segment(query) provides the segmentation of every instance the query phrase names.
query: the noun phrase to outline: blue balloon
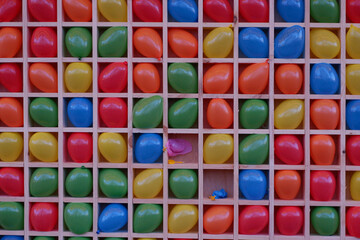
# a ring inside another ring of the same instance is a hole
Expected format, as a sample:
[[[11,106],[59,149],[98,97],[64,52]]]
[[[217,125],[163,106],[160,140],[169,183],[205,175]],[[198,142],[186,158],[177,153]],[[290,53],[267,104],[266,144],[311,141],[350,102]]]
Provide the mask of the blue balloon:
[[[140,135],[136,142],[134,150],[135,152],[135,158],[138,162],[143,163],[153,163],[157,161],[162,155],[163,151],[163,141],[162,137],[158,134],[149,133],[145,133]]]
[[[277,11],[284,21],[289,22],[303,22],[304,20],[304,1],[302,0],[277,0]]]
[[[8,235],[4,236],[0,239],[3,240],[24,240],[24,237],[22,236],[17,236]]]
[[[340,85],[340,81],[338,75],[336,71],[331,64],[325,63],[316,63],[318,64],[314,64],[311,70],[310,79],[310,87],[313,93],[318,94],[334,94],[338,92]]]
[[[242,53],[244,53],[247,57],[252,58],[268,58],[269,54],[269,44],[268,39],[264,32],[260,29],[255,27],[250,27],[244,29],[240,31],[239,36],[239,47]]]
[[[177,22],[197,22],[198,18],[198,7],[195,1],[193,0],[168,0],[168,9],[169,13],[173,19],[174,18]]]
[[[239,187],[242,194],[246,199],[253,200],[262,200],[267,192],[268,185],[267,184],[267,178],[263,171],[259,170],[242,170],[239,175]]]
[[[67,108],[67,111],[68,117],[73,126],[78,127],[88,127],[92,126],[93,120],[93,111],[92,106],[93,108],[92,102],[86,98],[74,98],[69,101]]]
[[[274,43],[274,52],[275,58],[299,58],[303,52],[304,51],[305,41],[305,32],[303,27],[296,25],[294,25],[294,26],[286,28],[280,31],[276,37]]]
[[[346,122],[349,129],[354,130],[360,130],[360,100],[352,100],[348,102],[346,108]]]
[[[111,204],[110,204],[104,208],[100,215],[98,219],[98,226],[100,231],[103,232],[115,232],[120,230],[127,224],[128,220],[128,212],[126,208],[121,204],[115,203]]]

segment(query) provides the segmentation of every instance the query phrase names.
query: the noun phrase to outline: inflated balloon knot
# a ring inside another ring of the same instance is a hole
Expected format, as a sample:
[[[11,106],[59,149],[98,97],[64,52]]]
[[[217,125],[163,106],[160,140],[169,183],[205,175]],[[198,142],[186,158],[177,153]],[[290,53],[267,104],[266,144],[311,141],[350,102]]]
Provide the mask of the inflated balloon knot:
[[[266,62],[267,63],[269,64],[270,59],[267,59]]]
[[[231,23],[228,27],[228,28],[232,28],[233,26]]]
[[[85,166],[81,166],[81,169],[86,169],[86,167]]]
[[[122,62],[124,63],[124,65],[128,66],[128,62],[126,61]]]
[[[164,153],[167,149],[167,147],[165,145],[162,150],[163,150]]]
[[[157,58],[158,61],[162,61],[161,60],[160,56],[159,58]]]
[[[96,234],[100,234],[100,230],[98,230],[97,229]]]

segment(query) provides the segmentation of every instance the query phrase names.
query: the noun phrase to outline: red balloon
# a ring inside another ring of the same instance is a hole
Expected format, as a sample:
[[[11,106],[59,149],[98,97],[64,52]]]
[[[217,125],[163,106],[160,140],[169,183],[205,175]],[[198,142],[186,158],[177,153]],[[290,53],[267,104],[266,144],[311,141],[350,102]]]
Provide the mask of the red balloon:
[[[18,168],[5,167],[0,169],[0,187],[2,191],[6,194],[10,196],[24,196],[24,175],[23,170],[24,169]]]
[[[246,206],[241,212],[239,216],[239,233],[242,234],[257,234],[263,231],[268,224],[269,220],[269,213],[267,208],[263,206]]]
[[[50,231],[54,230],[57,225],[58,219],[58,208],[56,204],[52,203],[41,202],[39,203],[34,203],[31,208],[30,211],[30,223],[34,231]]]
[[[125,101],[119,98],[105,98],[100,102],[99,107],[99,114],[101,119],[107,127],[115,128],[119,128],[126,127],[127,123],[127,105]]]
[[[56,0],[28,0],[28,8],[33,18],[40,22],[56,22],[57,20],[57,9]]]
[[[356,23],[360,23],[360,0],[347,0],[346,3],[346,13],[348,18],[349,18],[351,22]]]
[[[347,138],[346,147],[346,153],[348,158],[353,165],[355,165],[360,166],[360,136],[358,135],[356,136],[351,136],[348,140]]]
[[[268,22],[269,20],[269,5],[267,0],[239,0],[239,11],[241,16],[248,22]]]
[[[276,138],[274,143],[275,153],[276,157],[280,159],[282,161],[287,164],[293,165],[297,165],[303,162],[304,156],[304,152],[303,147],[301,143],[297,137],[293,135],[281,135]]]
[[[354,207],[352,207],[348,209],[346,216],[346,226],[349,233],[349,235],[354,236],[352,237],[360,238],[360,227],[359,229],[360,223],[360,207],[358,206]]]
[[[122,63],[118,62],[116,63],[112,63],[108,65],[105,69],[103,69],[99,76],[98,81],[99,87],[103,92],[108,93],[114,93],[114,92],[118,93],[123,91],[127,85],[128,68],[126,63]]]
[[[203,4],[204,10],[204,11],[208,17],[217,22],[233,22],[234,20],[234,15],[233,10],[228,0],[204,0]]]
[[[0,3],[0,22],[9,22],[13,20],[19,13],[21,9],[21,0],[1,0]]]
[[[17,63],[5,63],[0,65],[0,83],[5,87],[7,91],[12,92],[21,92],[23,88],[23,84],[22,71]]]
[[[285,206],[279,208],[276,215],[276,225],[279,231],[282,235],[296,235],[301,229],[303,225],[304,221],[304,215],[302,209],[298,207],[289,206]]]
[[[335,177],[333,173],[329,171],[312,171],[310,175],[310,194],[313,200],[318,201],[328,201],[332,200],[335,193],[336,187],[336,181]]]
[[[52,28],[48,27],[39,27],[34,30],[34,31],[31,38],[31,49],[33,54],[37,57],[56,57],[57,53],[57,35],[55,31]]]
[[[161,22],[162,20],[162,4],[160,0],[133,0],[133,11],[134,13],[141,21],[146,22]]]
[[[91,159],[93,154],[93,142],[91,134],[87,133],[72,133],[68,139],[67,142],[67,149],[71,159],[75,162],[82,163],[88,162],[92,160]]]

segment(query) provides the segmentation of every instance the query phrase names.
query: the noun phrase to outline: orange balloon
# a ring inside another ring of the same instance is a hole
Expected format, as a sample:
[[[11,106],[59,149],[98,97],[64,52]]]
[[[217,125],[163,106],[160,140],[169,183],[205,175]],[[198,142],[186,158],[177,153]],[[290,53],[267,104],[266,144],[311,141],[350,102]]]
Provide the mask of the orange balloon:
[[[41,91],[44,92],[49,93],[53,93],[58,91],[58,85],[57,72],[51,64],[47,63],[33,63],[29,68],[29,79],[32,84]]]
[[[233,65],[230,63],[216,63],[218,64],[214,64],[211,68],[207,70],[204,76],[203,81],[204,92],[212,94],[223,94],[227,92],[230,88],[232,84],[233,80]]]
[[[239,79],[239,89],[241,93],[246,94],[259,94],[263,92],[267,86],[269,81],[269,66],[268,62],[263,62],[265,63],[256,63],[252,64],[244,69],[244,71],[240,74]]]
[[[193,58],[197,56],[198,50],[198,42],[196,38],[190,33],[187,31],[180,29],[170,29],[168,32],[168,39],[171,50],[179,57],[184,58]]]
[[[151,28],[140,28],[135,31],[133,39],[134,46],[137,51],[141,54],[146,57],[157,58],[161,58],[162,56],[163,50],[163,46],[162,39],[159,34],[158,32]]]
[[[22,104],[17,100],[18,99],[5,97],[0,99],[0,118],[3,123],[9,127],[22,127],[23,125],[23,108]]]
[[[63,7],[66,14],[72,21],[77,22],[87,22],[91,21],[92,17],[92,4],[90,0],[63,0]]]
[[[227,205],[228,206],[217,205],[213,205],[208,209],[207,209],[203,216],[203,224],[205,232],[211,234],[220,234],[225,233],[232,224],[233,222],[234,213],[233,210],[233,206]]]
[[[20,50],[22,43],[22,35],[21,31],[17,28],[13,27],[4,27],[0,29],[0,58],[10,58],[15,57],[19,50]]]
[[[276,193],[280,199],[286,200],[290,200],[295,199],[298,194],[299,191],[301,186],[301,178],[298,172],[294,170],[279,170],[281,171],[277,171],[274,177],[274,181],[275,189]]]
[[[153,93],[157,92],[160,88],[160,78],[159,73],[157,69],[154,64],[148,63],[140,63],[135,66],[135,67],[133,71],[133,79],[136,85],[142,92],[147,93]]]
[[[310,138],[310,154],[311,158],[315,163],[317,165],[330,165],[333,163],[335,156],[336,150],[335,143],[332,137],[328,135],[312,135]]]
[[[220,129],[224,129],[228,128],[232,125],[233,121],[233,111],[229,104],[223,99],[212,99],[209,103],[207,110],[207,120],[209,124],[212,128]]]
[[[303,78],[304,80],[302,69],[296,64],[282,64],[277,69],[275,73],[275,81],[280,91],[285,94],[297,94],[300,90],[303,83]]]
[[[318,129],[330,129],[332,130],[336,128],[339,122],[340,116],[340,112],[339,107],[336,101],[328,99],[319,99],[321,100],[316,100],[311,104],[310,111],[310,116],[311,120]]]

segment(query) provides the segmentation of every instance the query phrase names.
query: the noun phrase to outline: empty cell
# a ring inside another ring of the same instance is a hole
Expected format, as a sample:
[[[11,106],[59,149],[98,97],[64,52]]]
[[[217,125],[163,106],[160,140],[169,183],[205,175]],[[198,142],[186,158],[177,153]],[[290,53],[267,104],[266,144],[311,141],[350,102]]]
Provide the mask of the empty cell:
[[[169,162],[180,163],[195,165],[199,164],[198,163],[198,135],[194,134],[175,133],[177,134],[168,134],[168,141],[164,145],[166,148],[166,152],[168,156]]]
[[[234,197],[234,175],[233,170],[217,170],[205,169],[203,175],[203,180],[204,184],[203,189],[203,195],[204,199],[217,199],[217,201],[221,201],[222,198],[227,199],[233,199]],[[222,189],[227,193],[224,195],[217,194],[215,191],[221,191]]]

